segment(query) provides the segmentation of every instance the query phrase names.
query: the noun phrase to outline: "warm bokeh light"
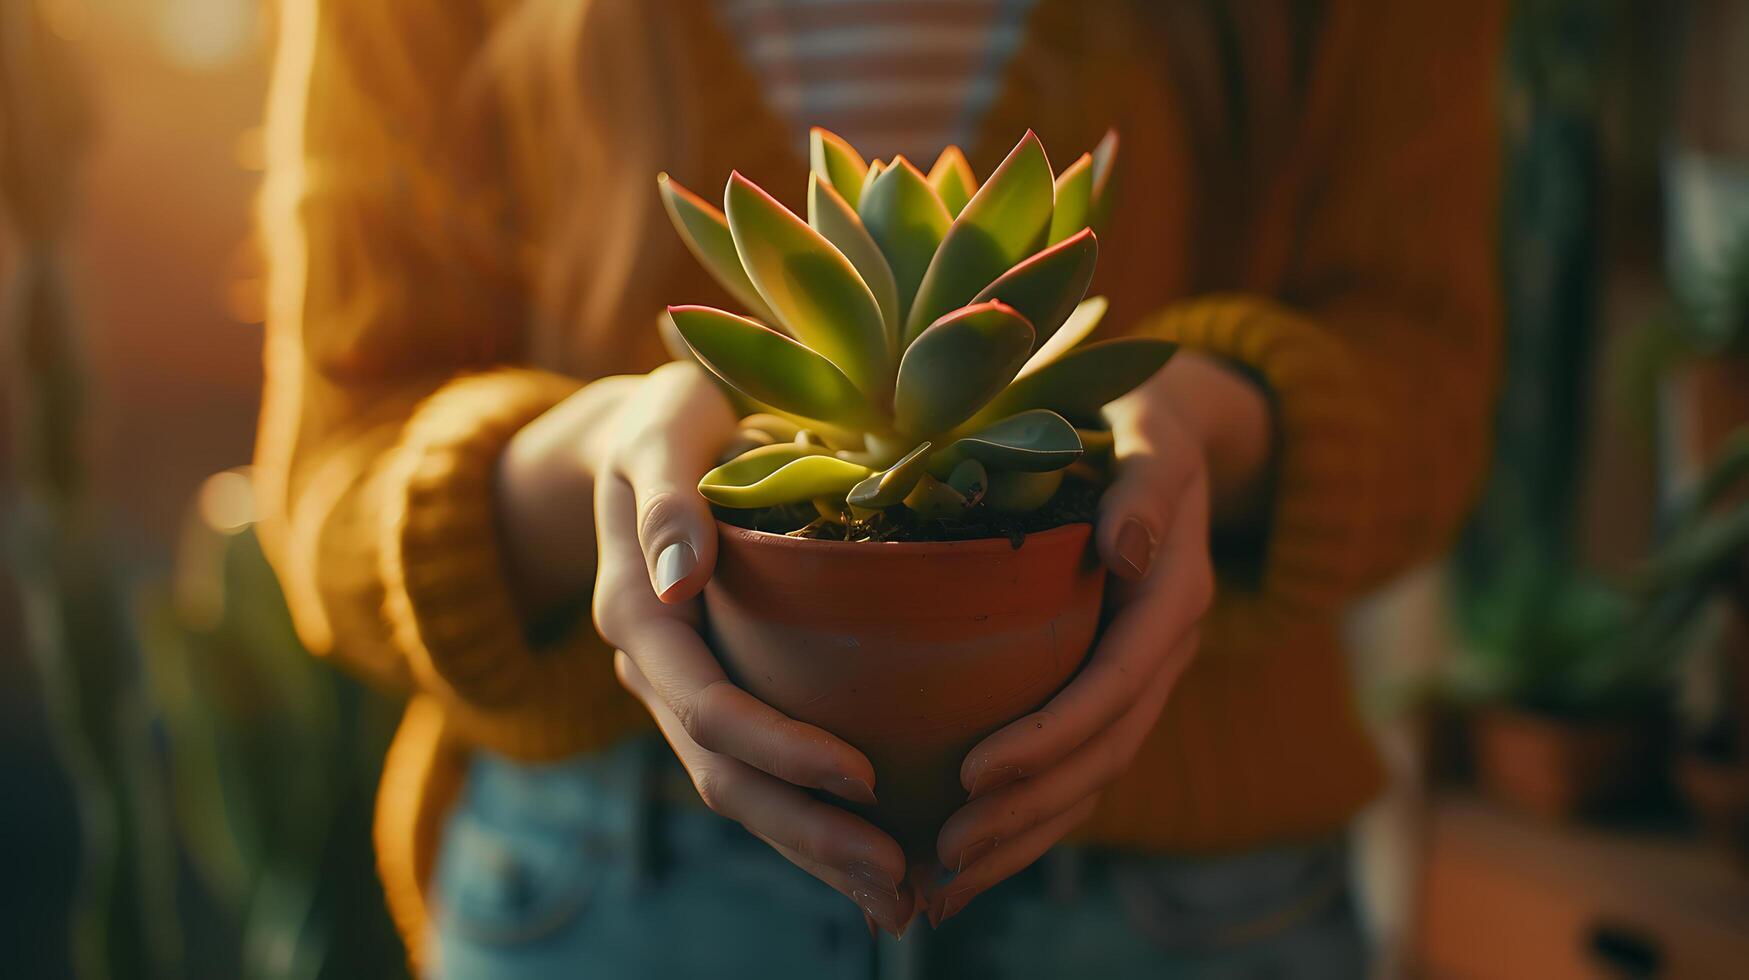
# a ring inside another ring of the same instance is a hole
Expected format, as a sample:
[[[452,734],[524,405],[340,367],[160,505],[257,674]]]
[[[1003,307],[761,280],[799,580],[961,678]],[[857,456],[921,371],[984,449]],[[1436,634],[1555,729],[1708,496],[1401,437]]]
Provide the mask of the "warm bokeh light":
[[[253,49],[257,40],[260,4],[254,0],[150,0],[156,7],[156,33],[161,50],[173,63],[190,70],[209,71],[233,65]]]

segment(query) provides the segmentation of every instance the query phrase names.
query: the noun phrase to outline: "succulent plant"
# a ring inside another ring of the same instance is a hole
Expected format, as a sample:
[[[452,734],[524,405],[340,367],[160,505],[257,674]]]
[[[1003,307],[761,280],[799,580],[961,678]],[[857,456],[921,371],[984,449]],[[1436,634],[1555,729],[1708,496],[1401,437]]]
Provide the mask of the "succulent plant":
[[[1102,445],[1100,408],[1153,375],[1174,352],[1170,342],[1133,337],[1085,344],[1107,307],[1103,298],[1085,298],[1097,256],[1094,220],[1107,209],[1115,133],[1055,177],[1039,139],[1029,131],[980,187],[960,150],[949,146],[926,175],[903,157],[868,163],[841,137],[814,129],[805,221],[737,172],[729,176],[722,212],[662,174],[657,181],[670,217],[691,251],[750,315],[744,316],[704,306],[672,306],[666,328],[748,408],[739,453],[702,479],[700,493],[722,508],[758,509],[813,501],[826,520],[857,521],[902,505],[925,516],[953,518],[979,506],[1012,513],[1034,509],[1048,500],[1089,445]]]

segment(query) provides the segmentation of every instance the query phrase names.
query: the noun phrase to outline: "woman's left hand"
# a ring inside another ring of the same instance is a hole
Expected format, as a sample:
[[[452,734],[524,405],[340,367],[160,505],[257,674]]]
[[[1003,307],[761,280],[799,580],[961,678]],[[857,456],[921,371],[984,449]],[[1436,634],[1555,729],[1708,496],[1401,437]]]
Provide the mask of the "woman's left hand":
[[[1077,677],[1043,707],[988,736],[967,755],[960,774],[971,799],[946,822],[938,838],[938,858],[953,877],[929,889],[929,921],[936,926],[961,910],[977,895],[1027,866],[1092,814],[1102,790],[1125,772],[1197,649],[1198,624],[1214,597],[1214,579],[1210,559],[1211,492],[1223,504],[1222,518],[1242,519],[1258,506],[1270,451],[1270,409],[1260,388],[1212,359],[1182,352],[1153,379],[1107,408],[1117,466],[1116,478],[1101,500],[1095,534],[1100,559],[1117,578],[1108,583],[1108,620],[1101,638]]]

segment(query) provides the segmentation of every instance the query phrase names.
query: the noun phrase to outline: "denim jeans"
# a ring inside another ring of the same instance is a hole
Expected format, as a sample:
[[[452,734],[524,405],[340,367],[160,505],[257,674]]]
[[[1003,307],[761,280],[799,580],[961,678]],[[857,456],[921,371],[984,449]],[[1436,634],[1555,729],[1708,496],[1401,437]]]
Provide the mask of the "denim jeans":
[[[690,786],[660,740],[639,737],[603,752],[554,765],[522,766],[483,753],[473,763],[466,792],[450,818],[435,875],[432,922],[438,975],[449,980],[579,978],[830,980],[1138,978],[1351,980],[1365,975],[1365,952],[1349,895],[1346,846],[1340,839],[1211,859],[1147,856],[1086,847],[1059,847],[1030,869],[989,891],[935,933],[919,918],[902,943],[885,936],[870,940],[860,910],[737,826],[686,800]]]

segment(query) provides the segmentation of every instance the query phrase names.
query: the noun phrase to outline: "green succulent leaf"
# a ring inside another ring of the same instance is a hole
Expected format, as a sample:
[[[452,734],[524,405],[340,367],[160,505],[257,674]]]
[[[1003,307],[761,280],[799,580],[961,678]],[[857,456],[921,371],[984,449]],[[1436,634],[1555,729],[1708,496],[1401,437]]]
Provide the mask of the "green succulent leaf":
[[[953,219],[924,176],[902,156],[896,158],[872,183],[863,198],[859,213],[869,233],[885,255],[895,280],[902,317],[907,313],[926,271]]]
[[[756,448],[708,472],[699,483],[699,491],[707,500],[723,506],[746,509],[776,506],[823,497],[841,497],[872,473],[868,468],[833,456],[818,448],[789,443]]]
[[[1097,241],[1092,230],[1084,228],[1071,237],[1039,252],[1011,268],[974,297],[973,303],[1000,300],[1015,308],[1032,323],[1035,332],[1034,349],[1047,342],[1072,313],[1085,294],[1093,275],[1097,257]]]
[[[1041,247],[1049,229],[1053,207],[1053,181],[1049,162],[1036,135],[1029,131],[955,218],[926,270],[906,319],[906,340],[914,338],[941,316],[962,306],[1004,272]]]
[[[972,505],[982,501],[989,487],[990,476],[985,466],[975,459],[968,459],[960,462],[953,467],[945,482],[949,487],[962,496]]]
[[[1097,423],[1102,407],[1142,383],[1163,366],[1176,350],[1175,343],[1151,338],[1123,338],[1097,343],[1072,351],[1034,372],[1018,378],[979,412],[974,425],[1037,408],[1050,409],[1079,424]]]
[[[745,306],[754,317],[771,322],[778,322],[743,267],[725,218],[722,212],[663,173],[657,176],[659,193],[674,226],[687,247],[701,264],[734,299]]]
[[[817,172],[809,175],[808,196],[809,224],[846,256],[873,294],[881,311],[889,342],[896,345],[900,323],[901,311],[894,276],[885,257],[854,210],[828,181],[822,179]]]
[[[1063,240],[1090,226],[1093,180],[1093,159],[1091,153],[1084,153],[1057,177],[1055,183],[1055,202],[1048,240],[1052,244]]]
[[[910,493],[926,470],[932,443],[924,441],[890,467],[863,480],[850,490],[847,496],[848,503],[864,508],[877,509],[893,506],[899,503]]]
[[[1007,513],[1023,513],[1035,510],[1049,500],[1061,485],[1064,477],[1063,471],[1059,469],[1045,472],[998,472],[991,475],[984,503],[997,511]]]
[[[879,159],[870,162],[869,167],[861,186],[861,196],[858,203],[859,213],[862,202],[866,201],[870,190],[873,184],[887,168],[887,164]]]
[[[754,413],[742,419],[740,425],[741,429],[763,432],[775,442],[786,442],[793,441],[801,430],[801,426],[791,419],[768,413]]]
[[[853,209],[859,202],[865,176],[869,168],[859,153],[844,139],[820,127],[810,129],[810,162],[812,171],[827,179]]]
[[[976,176],[959,146],[950,145],[939,155],[926,178],[950,214],[956,217],[977,191]]]
[[[744,416],[775,410],[738,390],[709,369],[683,337],[668,311],[664,310],[658,317],[659,331],[665,349],[671,359],[696,364],[709,375],[719,391],[726,397],[737,416]]]
[[[725,212],[738,254],[753,283],[791,335],[838,366],[871,400],[881,397],[891,376],[888,339],[879,303],[848,258],[824,237],[739,173],[732,174],[725,193]]]
[[[1062,326],[1043,342],[1036,345],[1036,349],[1020,373],[1021,377],[1029,374],[1058,359],[1064,354],[1080,345],[1099,325],[1108,307],[1108,302],[1103,296],[1087,298],[1079,303]]]
[[[1115,128],[1109,130],[1092,152],[1092,184],[1089,217],[1090,224],[1097,229],[1103,228],[1109,216],[1113,196],[1112,187],[1119,143],[1118,133]]]
[[[916,437],[947,431],[969,418],[1008,385],[1027,358],[1032,346],[1033,329],[1023,316],[1002,302],[993,301],[952,311],[923,331],[905,352],[900,363],[894,392],[893,417],[898,431]]]
[[[677,306],[668,311],[679,333],[704,365],[727,384],[756,401],[785,412],[846,427],[870,424],[874,415],[858,388],[830,361],[792,339],[753,320],[704,306]]]
[[[903,501],[904,505],[921,518],[927,520],[952,520],[962,518],[974,502],[942,481],[924,473]]]
[[[1083,444],[1074,427],[1059,414],[1045,409],[1033,409],[1002,419],[956,440],[930,462],[931,471],[940,474],[965,459],[974,459],[994,470],[1005,471],[1042,472],[1067,467],[1083,454]]]

